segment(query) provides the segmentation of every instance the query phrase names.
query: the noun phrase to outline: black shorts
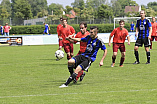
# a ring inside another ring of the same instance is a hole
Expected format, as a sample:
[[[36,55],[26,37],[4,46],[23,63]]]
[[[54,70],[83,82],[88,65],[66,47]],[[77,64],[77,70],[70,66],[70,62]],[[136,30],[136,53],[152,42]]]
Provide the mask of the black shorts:
[[[139,37],[136,41],[135,46],[140,46],[141,48],[144,43],[144,47],[149,47],[151,45],[150,41],[151,40],[147,38],[149,37],[147,37],[143,39],[139,39]]]
[[[82,70],[84,70],[88,72],[88,68],[91,66],[92,60],[91,59],[86,57],[82,55],[78,55],[72,58],[75,60],[75,69],[79,64],[82,68]]]

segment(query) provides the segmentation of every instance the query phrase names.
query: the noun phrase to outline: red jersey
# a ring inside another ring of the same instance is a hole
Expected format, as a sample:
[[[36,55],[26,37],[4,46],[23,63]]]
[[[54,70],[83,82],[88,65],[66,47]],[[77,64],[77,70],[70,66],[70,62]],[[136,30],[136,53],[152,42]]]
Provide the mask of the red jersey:
[[[128,37],[128,33],[127,29],[123,28],[125,29],[122,30],[121,31],[119,26],[118,28],[116,28],[112,31],[110,35],[111,35],[111,38],[114,34],[113,41],[115,43],[124,43],[126,38],[127,35]]]
[[[60,23],[57,27],[57,34],[62,26]],[[59,36],[59,35],[58,34],[58,36]]]
[[[157,36],[157,23],[155,22],[153,22],[155,23],[151,22],[152,28],[152,32],[151,36]]]
[[[4,32],[9,32],[10,28],[10,26],[4,26],[3,29],[4,27]]]
[[[85,42],[80,42],[80,50],[81,52],[85,52],[87,45],[87,43]],[[76,38],[81,38],[85,37],[90,34],[87,30],[85,34],[83,34],[80,32],[77,33],[75,37]],[[77,43],[76,41],[75,43]]]
[[[63,27],[63,26],[59,29],[58,36],[60,36],[61,35],[63,39],[63,41],[62,39],[63,43],[70,43],[67,39],[66,41],[66,37],[68,37],[68,36],[73,34],[74,32],[75,34],[75,31],[73,27],[69,25],[68,24],[66,28]]]

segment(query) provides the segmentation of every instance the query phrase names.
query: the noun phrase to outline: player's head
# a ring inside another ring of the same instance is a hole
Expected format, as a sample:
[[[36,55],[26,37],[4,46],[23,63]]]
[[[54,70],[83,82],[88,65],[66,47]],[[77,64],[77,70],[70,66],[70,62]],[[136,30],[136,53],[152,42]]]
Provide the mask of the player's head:
[[[42,23],[45,25],[47,23]]]
[[[63,26],[65,27],[67,24],[67,19],[65,18],[63,18]]]
[[[95,38],[97,37],[98,29],[98,27],[96,26],[91,26],[90,29],[90,37],[94,39]]]
[[[87,29],[87,23],[85,22],[81,22],[79,25],[81,33],[84,34],[85,34],[85,33]]]
[[[119,23],[120,30],[121,29],[123,29],[125,24],[125,21],[124,20],[120,20]]]
[[[145,18],[145,14],[146,15],[144,10],[141,10],[140,13],[141,18]]]
[[[8,23],[4,24],[7,25],[8,25]]]
[[[152,17],[152,22],[155,22],[155,17]]]

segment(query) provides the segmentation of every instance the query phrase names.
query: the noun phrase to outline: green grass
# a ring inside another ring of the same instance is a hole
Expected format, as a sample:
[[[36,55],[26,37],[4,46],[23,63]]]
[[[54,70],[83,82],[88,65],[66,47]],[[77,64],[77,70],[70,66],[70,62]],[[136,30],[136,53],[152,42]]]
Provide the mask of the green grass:
[[[96,60],[89,69],[89,71],[86,75],[83,81],[76,84],[70,83],[68,88],[59,88],[59,86],[65,82],[69,76],[69,73],[67,68],[67,64],[66,55],[61,61],[56,61],[54,54],[57,49],[58,49],[58,45],[31,46],[12,46],[0,47],[1,52],[0,53],[0,104],[157,104],[157,70],[156,65],[157,59],[156,55],[157,51],[157,43],[153,41],[153,50],[151,50],[151,64],[146,66],[146,54],[144,48],[145,47],[139,48],[140,62],[142,63],[138,65],[131,64],[135,61],[134,52],[134,42],[129,47],[126,43],[126,58],[124,63],[124,67],[119,67],[120,56],[120,52],[118,52],[115,67],[111,68],[112,47],[110,47],[106,44],[107,50],[108,48],[108,53],[103,66],[99,68],[99,62],[103,54],[101,50],[99,52]],[[80,45],[74,45],[74,53],[77,54]]]

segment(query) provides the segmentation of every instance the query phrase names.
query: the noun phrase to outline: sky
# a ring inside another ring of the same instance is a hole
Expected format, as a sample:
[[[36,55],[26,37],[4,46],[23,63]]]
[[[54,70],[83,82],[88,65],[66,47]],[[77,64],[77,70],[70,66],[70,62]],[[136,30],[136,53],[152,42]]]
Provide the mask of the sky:
[[[67,6],[67,5],[71,6],[71,2],[72,3],[76,0],[47,0],[49,6],[51,3],[55,3],[63,5],[63,7]],[[136,1],[137,4],[142,5],[146,5],[150,2],[152,2],[156,1],[157,2],[156,0],[134,0],[132,1]]]

